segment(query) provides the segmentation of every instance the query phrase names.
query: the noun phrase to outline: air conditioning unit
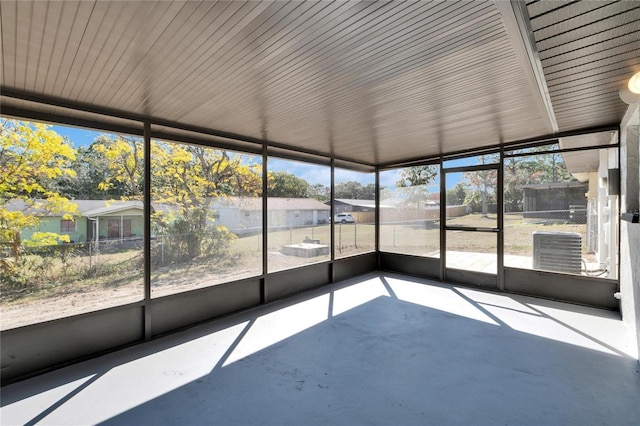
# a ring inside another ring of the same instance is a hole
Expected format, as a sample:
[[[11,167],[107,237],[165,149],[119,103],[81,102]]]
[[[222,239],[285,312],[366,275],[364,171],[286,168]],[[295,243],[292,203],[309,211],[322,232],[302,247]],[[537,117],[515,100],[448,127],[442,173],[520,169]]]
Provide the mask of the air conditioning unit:
[[[533,265],[534,269],[575,274],[581,274],[581,250],[582,246],[581,241],[581,235],[577,233],[554,232],[542,231],[533,232]]]

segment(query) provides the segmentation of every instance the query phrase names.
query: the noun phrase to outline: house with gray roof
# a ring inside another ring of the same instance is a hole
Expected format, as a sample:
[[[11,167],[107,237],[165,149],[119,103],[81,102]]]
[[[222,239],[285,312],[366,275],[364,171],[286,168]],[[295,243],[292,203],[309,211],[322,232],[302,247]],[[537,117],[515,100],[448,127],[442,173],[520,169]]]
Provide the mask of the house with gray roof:
[[[309,198],[293,198],[267,197],[267,222],[269,227],[304,226],[312,226],[322,224],[328,224],[330,220],[330,207],[319,201]],[[258,231],[262,225],[262,198],[236,197],[217,198],[212,205],[214,212],[213,217],[216,225],[223,225],[237,235],[249,234]]]
[[[65,212],[53,213],[46,208],[46,200],[34,200],[30,202],[23,200],[12,200],[6,203],[6,208],[10,211],[21,211],[25,214],[34,215],[39,218],[39,225],[34,228],[26,228],[21,231],[21,240],[28,240],[37,232],[51,232],[68,236],[71,242],[85,242],[99,240],[122,240],[142,237],[144,228],[143,215],[143,203],[139,201],[97,200],[71,200],[77,207],[76,212]],[[74,218],[64,218],[68,214],[72,214]]]

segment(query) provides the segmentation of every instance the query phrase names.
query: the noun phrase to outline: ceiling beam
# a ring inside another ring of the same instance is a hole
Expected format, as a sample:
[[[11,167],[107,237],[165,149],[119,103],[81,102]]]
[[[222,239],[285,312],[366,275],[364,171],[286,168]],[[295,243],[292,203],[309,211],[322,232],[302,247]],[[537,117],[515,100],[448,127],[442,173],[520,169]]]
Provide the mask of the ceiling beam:
[[[497,0],[495,3],[503,18],[505,28],[513,43],[514,51],[522,65],[523,70],[531,86],[538,89],[534,92],[533,102],[542,115],[548,120],[549,128],[549,133],[555,133],[559,130],[539,55],[537,49],[533,33],[524,1],[505,1]]]

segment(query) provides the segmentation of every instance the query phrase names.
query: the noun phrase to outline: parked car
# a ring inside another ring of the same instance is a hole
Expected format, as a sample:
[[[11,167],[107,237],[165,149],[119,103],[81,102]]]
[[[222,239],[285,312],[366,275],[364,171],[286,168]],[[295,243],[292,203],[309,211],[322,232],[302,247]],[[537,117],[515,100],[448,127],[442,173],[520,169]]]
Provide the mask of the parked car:
[[[340,213],[335,215],[334,219],[335,223],[355,223],[355,219],[351,214],[347,213]]]

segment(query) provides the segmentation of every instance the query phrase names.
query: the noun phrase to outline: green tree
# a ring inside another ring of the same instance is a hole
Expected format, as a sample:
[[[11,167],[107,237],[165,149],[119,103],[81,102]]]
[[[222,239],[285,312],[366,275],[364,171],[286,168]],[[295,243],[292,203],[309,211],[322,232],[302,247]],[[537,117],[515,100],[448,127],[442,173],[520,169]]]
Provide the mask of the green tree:
[[[458,182],[454,187],[447,191],[446,196],[447,205],[462,205],[466,199],[467,193],[465,186],[462,182]]]
[[[52,180],[47,186],[61,194],[63,196],[72,199],[86,199],[90,200],[111,199],[120,199],[128,195],[129,191],[125,182],[119,182],[111,179],[108,187],[101,187],[101,183],[105,182],[109,178],[111,174],[109,161],[103,153],[96,150],[96,142],[88,147],[81,146],[77,148],[76,158],[69,167],[74,173],[74,175],[64,174]]]
[[[438,174],[438,167],[433,165],[427,165],[423,166],[415,166],[406,168],[401,171],[400,178],[396,183],[397,188],[403,188],[409,202],[413,204],[418,208],[425,205],[429,191],[429,184],[433,182]]]
[[[535,154],[548,149],[547,147],[531,148],[531,155],[516,157],[508,157],[504,159],[504,206],[506,212],[521,212],[523,208],[523,191],[520,186],[524,185],[557,182],[565,182],[576,181],[569,172],[560,153]]]
[[[356,181],[349,181],[335,184],[335,198],[350,199],[371,200],[375,199],[375,184],[370,184],[364,185]]]
[[[305,180],[285,171],[268,172],[268,197],[293,198],[305,198],[309,197],[310,187],[309,183]]]
[[[544,182],[567,182],[577,180],[569,173],[561,153],[549,153],[540,157],[542,157],[539,161],[543,163],[543,167],[545,172]]]
[[[322,202],[328,201],[330,198],[330,188],[324,185],[320,184],[315,184],[313,185],[309,185],[308,196]]]
[[[23,229],[37,227],[40,221],[39,217],[49,214],[61,215],[66,219],[73,220],[73,214],[77,212],[77,205],[61,195],[47,187],[45,183],[62,176],[74,176],[74,172],[70,167],[76,153],[73,147],[61,136],[44,124],[36,124],[0,118],[0,242],[9,247],[13,257],[18,261],[22,244],[20,233]],[[68,241],[68,237],[52,233],[38,233],[33,237],[44,242]],[[22,201],[22,209],[9,208],[8,203]]]

